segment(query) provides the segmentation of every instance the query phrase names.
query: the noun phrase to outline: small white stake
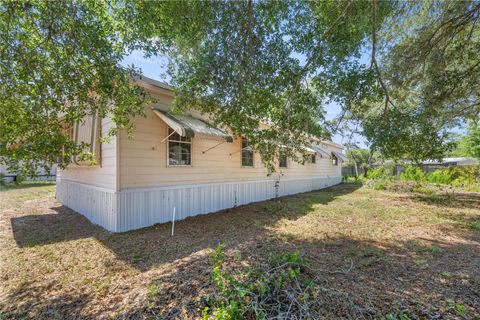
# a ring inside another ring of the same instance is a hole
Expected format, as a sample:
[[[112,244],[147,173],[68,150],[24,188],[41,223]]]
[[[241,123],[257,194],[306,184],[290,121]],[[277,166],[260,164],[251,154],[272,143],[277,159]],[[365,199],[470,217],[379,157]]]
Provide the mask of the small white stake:
[[[172,229],[171,236],[174,236],[175,219],[176,208],[175,206],[173,209],[172,225]]]

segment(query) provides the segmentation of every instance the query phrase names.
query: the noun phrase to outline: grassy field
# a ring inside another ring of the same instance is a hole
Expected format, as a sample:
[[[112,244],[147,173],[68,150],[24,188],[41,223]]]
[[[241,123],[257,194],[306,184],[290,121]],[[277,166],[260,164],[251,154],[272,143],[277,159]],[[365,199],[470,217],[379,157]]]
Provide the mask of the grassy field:
[[[132,232],[113,234],[90,223],[80,215],[60,205],[54,198],[54,185],[34,183],[1,190],[0,240],[0,319],[70,319],[126,318],[131,319],[200,318],[204,304],[203,297],[212,290],[210,254],[219,243],[225,244],[226,267],[233,270],[240,267],[264,265],[270,256],[277,253],[297,251],[310,260],[318,270],[350,270],[346,273],[319,272],[317,277],[331,300],[324,308],[325,318],[395,319],[408,314],[410,318],[450,318],[480,319],[480,193],[429,194],[399,193],[373,190],[359,184],[346,184],[324,190],[258,203],[208,215],[191,218],[177,223],[175,237],[170,237],[170,224],[159,225]]]

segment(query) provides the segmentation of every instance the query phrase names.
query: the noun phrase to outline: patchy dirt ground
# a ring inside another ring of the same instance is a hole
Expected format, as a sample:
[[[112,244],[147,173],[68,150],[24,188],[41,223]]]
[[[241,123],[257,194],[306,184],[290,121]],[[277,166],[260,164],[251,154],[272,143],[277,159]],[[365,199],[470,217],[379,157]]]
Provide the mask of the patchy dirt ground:
[[[347,184],[324,190],[249,205],[222,212],[191,218],[176,224],[176,236],[170,237],[170,224],[159,225],[132,232],[113,234],[90,223],[80,215],[60,205],[54,198],[54,185],[37,183],[3,190],[1,194],[0,239],[0,319],[110,319],[201,318],[202,297],[212,289],[209,253],[220,243],[225,243],[228,266],[233,269],[243,266],[264,264],[272,254],[288,251],[297,251],[315,263],[314,268],[332,270],[352,269],[346,274],[319,273],[318,277],[338,298],[325,308],[326,318],[346,318],[352,308],[360,311],[361,317],[370,319],[407,312],[411,318],[429,319],[480,319],[480,193],[466,193],[425,195],[376,191],[357,184]]]

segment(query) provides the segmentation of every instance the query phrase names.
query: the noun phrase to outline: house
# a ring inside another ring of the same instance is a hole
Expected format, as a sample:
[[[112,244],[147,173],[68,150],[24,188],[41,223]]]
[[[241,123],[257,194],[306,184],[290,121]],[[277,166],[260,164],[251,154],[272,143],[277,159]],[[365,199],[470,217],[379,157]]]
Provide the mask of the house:
[[[97,161],[96,165],[87,165],[76,159],[64,170],[57,170],[57,199],[64,205],[84,215],[91,221],[113,232],[122,232],[170,221],[175,207],[176,220],[277,197],[324,188],[341,182],[341,162],[345,160],[340,145],[325,141],[311,147],[309,161],[303,165],[283,157],[279,160],[277,173],[269,176],[258,155],[245,139],[234,136],[219,128],[212,128],[195,112],[188,116],[171,115],[168,111],[174,95],[170,87],[153,79],[143,78],[137,82],[156,98],[157,103],[146,108],[146,117],[138,117],[133,120],[136,128],[133,138],[128,138],[124,131],[106,143],[99,143],[96,138],[101,135],[106,135],[113,123],[109,118],[97,119],[90,117],[74,127],[72,133],[76,141],[97,141],[91,146]]]

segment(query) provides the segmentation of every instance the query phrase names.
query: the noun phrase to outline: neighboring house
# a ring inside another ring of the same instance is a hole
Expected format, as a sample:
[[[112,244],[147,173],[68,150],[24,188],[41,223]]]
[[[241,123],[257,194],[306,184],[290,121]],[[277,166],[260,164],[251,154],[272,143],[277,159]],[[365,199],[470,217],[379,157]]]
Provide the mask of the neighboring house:
[[[440,160],[428,160],[421,162],[422,169],[426,172],[431,172],[444,167],[447,167],[454,166],[452,167],[461,166],[473,165],[478,164],[478,160],[474,158],[460,157],[456,157],[454,158],[444,158]],[[403,171],[403,167],[400,171],[399,172]]]
[[[457,166],[474,165],[479,163],[478,159],[474,158],[464,157],[454,157],[450,158],[444,158],[441,160],[428,160],[420,163],[425,166],[432,166],[436,165],[441,166]]]
[[[65,170],[58,170],[57,181],[57,199],[66,206],[84,215],[91,221],[112,232],[121,232],[170,221],[175,207],[177,220],[276,197],[324,188],[341,182],[341,162],[345,160],[341,146],[331,142],[323,141],[309,148],[309,161],[304,165],[291,161],[283,156],[278,159],[278,171],[270,176],[259,156],[244,138],[232,136],[222,129],[210,127],[197,112],[185,117],[168,113],[174,94],[168,86],[152,79],[143,78],[137,82],[157,99],[157,103],[147,108],[145,117],[138,117],[133,120],[136,127],[133,139],[122,132],[107,143],[97,144],[91,149],[96,151],[97,165],[90,166],[77,162],[72,164]],[[92,141],[92,134],[105,135],[113,124],[109,118],[97,120],[90,118],[85,122],[75,127],[72,133],[77,141]]]

